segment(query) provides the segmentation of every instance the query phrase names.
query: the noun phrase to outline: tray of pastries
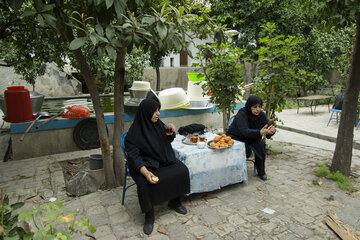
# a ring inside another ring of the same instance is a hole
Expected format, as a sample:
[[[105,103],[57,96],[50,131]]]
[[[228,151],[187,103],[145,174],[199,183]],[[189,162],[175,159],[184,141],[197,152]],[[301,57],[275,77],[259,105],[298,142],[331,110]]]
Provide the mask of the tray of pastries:
[[[220,135],[222,136],[217,136],[212,140],[207,143],[208,148],[217,150],[226,149],[232,147],[234,143],[234,141],[230,136],[226,136],[225,134]]]

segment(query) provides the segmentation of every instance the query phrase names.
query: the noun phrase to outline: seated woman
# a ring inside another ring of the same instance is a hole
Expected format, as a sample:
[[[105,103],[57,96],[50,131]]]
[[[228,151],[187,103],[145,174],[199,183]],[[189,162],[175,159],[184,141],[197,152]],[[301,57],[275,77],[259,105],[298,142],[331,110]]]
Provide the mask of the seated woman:
[[[240,109],[236,115],[232,123],[226,133],[226,135],[231,136],[233,139],[245,142],[246,146],[246,158],[250,157],[251,153],[251,149],[255,155],[255,165],[258,173],[258,177],[263,180],[267,180],[267,176],[265,172],[265,166],[266,148],[265,143],[261,136],[266,135],[267,138],[269,138],[274,134],[276,130],[273,124],[268,124],[268,120],[265,114],[262,110],[263,101],[257,96],[250,96],[247,100],[245,107]]]
[[[176,159],[171,143],[175,137],[175,126],[169,123],[167,127],[159,118],[160,103],[152,99],[146,99],[141,102],[133,122],[125,138],[125,146],[128,157],[128,164],[131,177],[133,178],[137,185],[138,198],[142,212],[145,212],[145,216],[144,233],[150,235],[153,229],[154,219],[154,212],[153,205],[158,204],[164,201],[169,201],[168,206],[172,209],[181,214],[187,214],[186,208],[181,205],[180,198],[190,192],[190,181],[188,168],[183,163]],[[171,129],[165,134],[165,128]]]

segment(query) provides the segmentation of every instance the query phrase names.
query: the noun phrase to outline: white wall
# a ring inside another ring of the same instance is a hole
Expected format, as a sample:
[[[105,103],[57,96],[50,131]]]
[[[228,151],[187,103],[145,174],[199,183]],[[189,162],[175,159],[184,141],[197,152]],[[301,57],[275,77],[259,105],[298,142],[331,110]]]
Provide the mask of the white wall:
[[[170,54],[169,56],[165,57],[163,64],[163,67],[180,67],[180,54]],[[209,38],[205,40],[195,39],[194,38],[194,43],[191,42],[189,45],[189,49],[194,57],[195,57],[199,50],[194,46],[201,44],[210,43],[214,42]],[[188,56],[188,67],[192,67],[192,63],[193,63],[197,61],[193,59]],[[171,58],[173,58],[173,66],[171,66]]]

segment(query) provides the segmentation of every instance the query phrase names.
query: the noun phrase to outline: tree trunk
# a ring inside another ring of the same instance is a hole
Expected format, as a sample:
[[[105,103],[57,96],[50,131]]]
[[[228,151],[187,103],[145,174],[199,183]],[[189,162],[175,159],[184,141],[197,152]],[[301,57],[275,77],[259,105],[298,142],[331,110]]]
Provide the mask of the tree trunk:
[[[351,68],[350,76],[347,82],[343,104],[337,139],[336,146],[332,161],[331,171],[335,171],[339,170],[343,175],[349,176],[351,172],[351,165],[352,151],[353,141],[354,121],[356,114],[358,98],[360,87],[360,21],[360,17],[358,15],[356,25],[357,27],[355,44],[352,61]]]
[[[120,144],[120,140],[121,136],[124,131],[124,97],[125,75],[125,64],[126,48],[121,48],[118,53],[117,58],[115,64],[114,87],[114,122],[113,145],[113,149],[114,169],[116,180],[118,185],[123,185],[124,171],[124,167],[125,167],[123,159],[124,159]]]
[[[267,112],[267,116],[269,119],[273,117],[272,114],[273,111],[272,110],[271,106],[272,102],[271,99],[273,98],[275,87],[275,85],[272,85],[271,89],[270,96],[267,101],[267,109],[268,107],[266,114]]]
[[[93,104],[95,112],[98,131],[100,142],[104,168],[105,174],[106,185],[110,188],[116,187],[115,175],[113,169],[113,161],[111,157],[111,153],[107,131],[102,108],[98,91],[89,67],[87,63],[86,59],[82,52],[80,48],[73,51],[80,68],[80,71],[85,81],[89,91]],[[64,33],[66,38],[70,44],[74,37],[71,29],[67,27]]]
[[[223,117],[223,131],[225,134],[227,126],[228,122],[227,115],[226,107],[224,104],[221,108]]]
[[[156,72],[156,91],[160,91],[160,70],[158,66],[156,68],[155,66]]]

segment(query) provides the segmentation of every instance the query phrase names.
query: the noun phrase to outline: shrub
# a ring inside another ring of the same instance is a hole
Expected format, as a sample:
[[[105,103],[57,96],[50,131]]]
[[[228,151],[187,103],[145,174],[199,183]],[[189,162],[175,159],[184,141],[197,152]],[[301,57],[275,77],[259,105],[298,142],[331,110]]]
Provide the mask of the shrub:
[[[330,172],[329,168],[325,165],[320,163],[318,168],[316,170],[316,176],[320,177],[324,177],[332,180],[335,181],[339,188],[346,191],[352,192],[356,191],[356,189],[354,185],[352,180],[344,175],[338,171],[334,172]]]

